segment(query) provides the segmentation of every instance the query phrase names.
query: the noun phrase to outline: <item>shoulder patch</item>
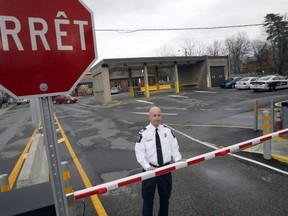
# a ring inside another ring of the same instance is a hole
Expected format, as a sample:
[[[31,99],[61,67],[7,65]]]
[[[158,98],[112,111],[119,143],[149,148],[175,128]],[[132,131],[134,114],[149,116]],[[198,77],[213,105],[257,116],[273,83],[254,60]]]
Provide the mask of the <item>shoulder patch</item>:
[[[143,132],[147,129],[145,128],[144,128],[140,130],[138,136],[137,134],[136,139],[137,143],[140,143],[142,139],[143,138],[142,133]]]
[[[170,128],[165,124],[163,124],[164,127],[169,129],[173,137],[175,138],[175,134],[174,136],[172,129]]]
[[[137,143],[140,143],[142,139],[142,134],[139,133],[136,138]]]

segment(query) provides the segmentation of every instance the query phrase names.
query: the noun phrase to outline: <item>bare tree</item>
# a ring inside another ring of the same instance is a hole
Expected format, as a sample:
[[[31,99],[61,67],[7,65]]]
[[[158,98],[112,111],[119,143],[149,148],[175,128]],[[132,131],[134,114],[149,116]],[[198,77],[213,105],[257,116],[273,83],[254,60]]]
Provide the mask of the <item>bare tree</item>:
[[[202,45],[204,44],[198,43],[197,43],[194,49],[194,56],[201,56],[206,55],[206,46]]]
[[[160,57],[169,57],[176,56],[175,51],[171,48],[168,47],[164,45],[164,46],[161,47],[156,50],[157,56]]]
[[[216,56],[225,55],[225,50],[223,45],[221,41],[215,40],[214,40],[212,45],[208,46],[206,50],[207,55],[212,56]]]
[[[254,39],[256,40],[251,41],[251,46],[253,50],[254,54],[254,58],[255,56],[256,58],[259,63],[261,68],[263,67],[264,60],[263,59],[263,55],[266,51],[270,49],[269,45],[268,45],[267,41],[262,40],[258,39]]]
[[[183,50],[183,55],[186,56],[192,56],[193,54],[193,50],[195,46],[194,41],[192,41],[188,39],[186,39],[183,44],[182,46],[182,50],[178,50],[179,52]]]
[[[187,38],[184,42],[184,44],[182,46],[182,50],[178,50],[178,52],[182,51],[184,56],[201,56],[206,54],[206,50],[205,46],[197,41],[188,39]]]
[[[248,33],[240,32],[235,35],[229,38],[226,38],[225,42],[226,48],[229,54],[231,61],[231,65],[232,69],[235,74],[240,72],[241,70],[242,61],[243,61],[245,56],[251,52],[251,48],[250,43],[247,34]]]

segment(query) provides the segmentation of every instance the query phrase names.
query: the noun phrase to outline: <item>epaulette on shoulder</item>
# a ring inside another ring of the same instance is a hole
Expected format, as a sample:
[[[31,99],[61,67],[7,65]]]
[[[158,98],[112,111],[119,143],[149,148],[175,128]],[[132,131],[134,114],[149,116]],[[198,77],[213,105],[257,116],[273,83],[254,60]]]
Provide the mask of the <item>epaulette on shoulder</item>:
[[[146,128],[142,128],[139,132],[140,135],[142,133],[148,128],[144,127]]]
[[[171,131],[171,128],[165,124],[163,124],[164,127],[170,129]]]

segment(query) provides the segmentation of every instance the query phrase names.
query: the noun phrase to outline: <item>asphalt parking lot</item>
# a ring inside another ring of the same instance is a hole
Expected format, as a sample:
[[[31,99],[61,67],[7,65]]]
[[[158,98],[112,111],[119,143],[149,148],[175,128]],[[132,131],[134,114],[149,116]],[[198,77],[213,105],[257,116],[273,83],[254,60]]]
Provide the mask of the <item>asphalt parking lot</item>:
[[[95,104],[93,97],[87,97],[79,98],[79,102],[75,104],[61,104],[55,105],[55,111],[66,133],[87,173],[92,184],[95,185],[139,173],[141,170],[135,159],[133,147],[135,142],[134,138],[141,127],[145,126],[147,122],[147,111],[150,106],[156,105],[163,108],[165,123],[184,134],[177,133],[184,157],[188,158],[221,148],[260,136],[262,131],[254,131],[251,121],[252,110],[240,101],[241,107],[237,104],[222,106],[220,101],[216,101],[215,93],[210,90],[194,90],[187,92],[183,92],[177,96],[172,92],[164,92],[159,95],[152,93],[150,98],[140,97],[131,98],[127,93],[113,95],[113,103],[104,105]],[[235,179],[249,177],[252,181],[245,180],[246,187],[257,182],[262,183],[261,179],[271,179],[276,188],[269,188],[269,192],[276,202],[276,192],[279,196],[281,189],[278,183],[282,181],[284,187],[286,174],[278,174],[277,169],[287,172],[287,164],[276,159],[264,160],[259,147],[251,152],[240,152],[231,157],[227,155],[218,159],[213,159],[190,168],[180,170],[174,173],[175,179],[174,192],[172,200],[171,215],[185,215],[189,212],[195,214],[208,215],[217,209],[218,213],[223,215],[224,209],[218,205],[228,201],[220,194],[225,192],[224,187],[217,188],[225,182],[227,186],[232,186]],[[109,215],[138,215],[141,208],[140,184],[134,184],[98,196]],[[75,190],[83,189],[83,184],[77,174],[77,170],[72,169]],[[87,214],[96,215],[88,197],[85,201]],[[238,193],[231,188],[229,194],[235,198],[232,205],[243,202],[243,200],[236,198]],[[239,204],[237,208],[241,209],[241,213],[254,211]],[[205,210],[202,205],[206,206],[216,198],[219,202]],[[83,213],[83,202],[77,204],[78,213]],[[249,104],[249,92],[240,92]],[[287,140],[276,140],[277,144],[287,146]],[[71,157],[64,151],[61,155],[71,161]],[[228,90],[227,97],[234,95],[234,90]],[[265,167],[256,163],[251,163],[250,159],[267,166]],[[261,212],[268,212],[265,207],[261,205]],[[237,214],[230,205],[229,212]],[[216,191],[209,190],[213,184]],[[211,197],[203,197],[204,194],[211,194]],[[278,206],[283,214],[284,209]],[[260,186],[252,186],[264,190]],[[246,200],[247,206],[252,205]],[[6,109],[7,115],[10,109]],[[1,110],[2,116],[5,112]],[[225,179],[230,179],[227,183]],[[200,195],[201,199],[197,200]]]

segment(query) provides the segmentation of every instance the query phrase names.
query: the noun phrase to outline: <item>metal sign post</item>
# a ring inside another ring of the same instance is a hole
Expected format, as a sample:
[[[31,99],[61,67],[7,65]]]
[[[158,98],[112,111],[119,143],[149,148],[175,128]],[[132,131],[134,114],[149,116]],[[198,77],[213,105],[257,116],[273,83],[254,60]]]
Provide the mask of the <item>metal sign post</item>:
[[[47,156],[49,164],[50,178],[51,183],[52,187],[55,206],[56,214],[59,216],[64,216],[69,215],[68,211],[68,207],[65,193],[64,188],[64,183],[62,182],[61,171],[61,161],[58,154],[58,148],[56,136],[55,122],[53,119],[52,101],[51,97],[40,97],[40,106],[42,121],[44,136],[44,143],[46,147]]]

